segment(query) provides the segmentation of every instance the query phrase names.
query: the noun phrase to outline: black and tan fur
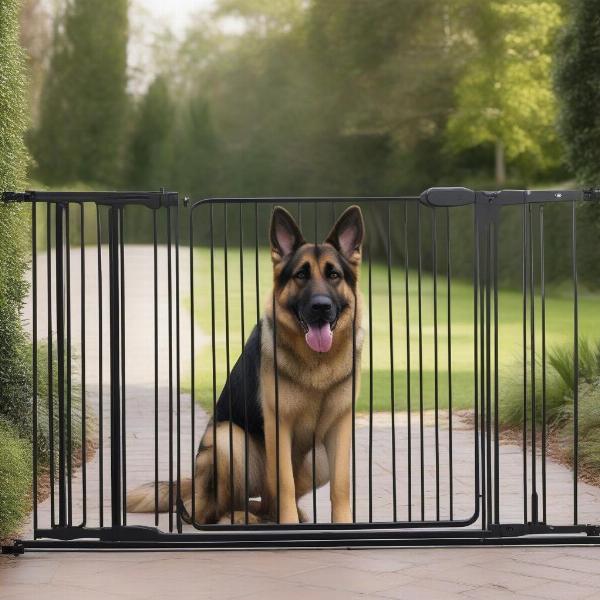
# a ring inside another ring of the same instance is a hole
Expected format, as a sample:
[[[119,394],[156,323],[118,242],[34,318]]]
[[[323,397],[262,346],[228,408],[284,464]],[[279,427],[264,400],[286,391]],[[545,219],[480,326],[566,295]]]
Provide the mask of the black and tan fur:
[[[216,469],[218,484],[215,491],[214,471],[214,421],[209,422],[196,456],[194,519],[197,524],[229,522],[233,505],[235,522],[243,522],[245,503],[245,454],[244,423],[248,422],[249,498],[261,498],[250,503],[250,521],[276,520],[276,448],[274,328],[277,334],[276,350],[279,422],[279,519],[281,523],[294,523],[303,518],[296,503],[312,489],[312,441],[316,440],[316,486],[330,482],[331,518],[333,522],[351,522],[350,493],[350,453],[352,422],[352,356],[356,359],[355,390],[360,388],[360,359],[363,336],[361,325],[362,302],[358,287],[364,226],[360,209],[354,205],[345,211],[322,244],[307,243],[290,214],[281,207],[274,210],[271,223],[273,290],[267,301],[262,319],[249,338],[222,391],[216,409]],[[320,353],[310,348],[305,338],[309,321],[317,310],[325,310],[325,318],[334,334],[330,351]],[[148,484],[128,493],[127,506],[129,512],[154,512],[154,484]],[[186,513],[191,513],[192,480],[184,480],[180,487]],[[169,509],[169,483],[160,483],[159,511]],[[232,429],[234,496],[232,504],[230,485],[230,420]],[[315,298],[329,298],[330,306],[315,303]]]

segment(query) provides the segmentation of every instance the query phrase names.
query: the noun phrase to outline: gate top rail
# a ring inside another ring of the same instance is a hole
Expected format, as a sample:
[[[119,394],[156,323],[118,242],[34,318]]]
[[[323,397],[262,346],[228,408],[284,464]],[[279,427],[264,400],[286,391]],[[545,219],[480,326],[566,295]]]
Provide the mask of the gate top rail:
[[[433,187],[422,193],[420,199],[423,204],[432,207],[449,207],[469,205],[475,203],[478,195],[483,197],[499,205],[513,205],[539,203],[573,201],[600,201],[600,189],[592,188],[577,190],[527,190],[511,189],[492,191],[476,191],[461,187]]]
[[[600,188],[591,188],[576,190],[541,190],[511,189],[492,191],[478,191],[463,187],[432,187],[417,196],[412,195],[378,196],[279,196],[257,197],[208,197],[195,200],[191,199],[192,208],[207,204],[242,203],[271,204],[279,202],[309,203],[330,202],[369,202],[392,201],[417,201],[432,208],[439,207],[457,207],[475,204],[478,196],[487,198],[499,205],[512,205],[538,203],[573,201],[600,201]]]
[[[600,188],[591,188],[576,190],[535,190],[511,189],[492,191],[477,191],[463,187],[432,187],[423,192],[420,196],[296,196],[250,197],[210,197],[192,200],[192,208],[205,204],[298,202],[303,203],[325,202],[382,201],[400,200],[405,201],[419,201],[428,207],[455,207],[475,204],[479,195],[498,205],[514,205],[536,203],[575,201],[600,201]],[[109,206],[141,205],[154,209],[178,205],[180,196],[177,192],[161,190],[157,191],[39,191],[29,190],[22,192],[8,191],[0,194],[0,199],[6,203],[29,202],[40,202],[61,204],[76,203],[92,203]]]
[[[192,209],[204,205],[216,204],[217,205],[230,203],[233,204],[243,204],[247,203],[258,204],[294,203],[305,204],[337,202],[344,203],[373,202],[398,201],[419,201],[419,196],[411,195],[387,196],[373,196],[365,195],[361,196],[351,195],[346,196],[268,196],[246,197],[208,197],[196,199],[192,198],[187,198],[191,203]]]
[[[140,205],[155,209],[178,205],[179,195],[175,192],[161,190],[148,192],[132,191],[123,192],[113,191],[46,191],[4,192],[1,196],[3,202],[11,203],[20,202],[40,202],[61,204],[76,203],[94,203],[98,205],[114,206],[135,205]]]

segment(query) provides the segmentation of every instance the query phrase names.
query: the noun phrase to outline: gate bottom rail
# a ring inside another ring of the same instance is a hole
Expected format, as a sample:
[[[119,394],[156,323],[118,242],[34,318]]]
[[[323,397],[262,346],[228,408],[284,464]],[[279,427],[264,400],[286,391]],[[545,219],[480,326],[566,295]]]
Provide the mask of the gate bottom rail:
[[[152,527],[134,526],[111,528],[60,528],[37,531],[40,537],[54,539],[15,540],[14,545],[2,546],[2,554],[18,555],[28,551],[59,550],[126,550],[131,551],[140,550],[225,549],[322,548],[375,548],[477,546],[504,546],[526,545],[530,546],[561,545],[600,545],[600,527],[588,525],[568,526],[552,526],[531,523],[494,525],[489,530],[469,529],[464,530],[378,531],[333,530],[311,531],[302,530],[262,531],[237,531],[229,533],[164,533]]]

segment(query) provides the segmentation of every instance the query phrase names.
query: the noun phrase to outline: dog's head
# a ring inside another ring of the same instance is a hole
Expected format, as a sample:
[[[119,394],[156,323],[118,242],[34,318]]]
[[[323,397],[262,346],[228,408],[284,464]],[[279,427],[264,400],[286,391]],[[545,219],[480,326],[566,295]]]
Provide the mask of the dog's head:
[[[332,348],[334,336],[351,328],[355,308],[361,259],[361,249],[364,236],[364,223],[359,206],[351,206],[340,217],[322,244],[307,243],[293,217],[284,208],[276,207],[272,216],[270,232],[271,250],[274,273],[274,292],[277,305],[277,320],[290,333],[304,336],[307,346],[315,352],[327,352]]]

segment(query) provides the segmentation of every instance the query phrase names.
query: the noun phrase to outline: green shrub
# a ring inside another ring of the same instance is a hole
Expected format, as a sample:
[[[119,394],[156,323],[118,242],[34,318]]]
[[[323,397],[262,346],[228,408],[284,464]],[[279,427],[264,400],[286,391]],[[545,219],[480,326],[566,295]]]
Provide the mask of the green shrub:
[[[38,456],[42,464],[48,464],[50,453],[48,375],[48,347],[47,340],[40,340],[37,347],[38,373],[37,381]],[[14,393],[9,396],[9,402],[0,411],[0,417],[16,427],[21,437],[32,441],[32,422],[33,412],[31,379],[22,383],[28,394],[25,398],[23,393]],[[81,405],[81,389],[77,366],[77,357],[72,352],[71,371],[71,432],[72,446],[74,453],[80,448],[82,439],[81,430],[82,412]],[[56,352],[56,340],[53,345],[52,370],[53,374],[52,383],[54,442],[55,455],[58,451],[59,412],[58,403],[58,378],[57,374],[58,364]],[[32,349],[30,343],[27,348],[23,351],[25,364],[30,364]],[[65,408],[66,406],[66,385],[65,381]]]
[[[5,537],[16,530],[29,509],[28,497],[30,492],[32,467],[31,462],[32,445],[31,432],[32,404],[29,397],[22,404],[22,412],[10,415],[10,426],[6,419],[0,419],[0,538]],[[48,346],[46,341],[40,341],[38,345],[38,455],[41,467],[48,465],[50,453],[48,385]],[[71,435],[72,450],[75,454],[81,446],[81,396],[75,357],[72,359]],[[58,461],[58,439],[59,423],[56,344],[54,346],[52,369],[54,374],[52,395],[53,401],[54,453]],[[24,352],[29,362],[31,353],[30,348]],[[11,424],[18,422],[18,428]],[[31,392],[30,382],[27,389]]]
[[[25,103],[26,99],[24,69],[24,55],[19,43],[18,13],[20,6],[20,0],[3,0],[0,4],[0,160],[0,191],[9,189],[20,184],[23,180],[25,173],[25,159],[26,155],[23,137],[26,128]]]
[[[27,289],[24,274],[27,268],[29,236],[28,218],[29,210],[26,206],[0,204],[0,539],[16,529],[28,510],[27,498],[31,482],[30,443],[24,436],[30,435],[31,373],[27,339],[21,325],[20,315]],[[25,110],[26,99],[23,52],[19,44],[18,20],[20,4],[19,0],[3,0],[0,4],[0,192],[21,188],[25,177],[26,155],[23,137],[27,124]]]
[[[515,364],[514,375],[504,377],[501,382],[500,389],[500,417],[503,427],[520,427],[523,421],[523,387],[522,364]],[[565,403],[565,395],[568,390],[559,374],[552,368],[548,368],[546,379],[546,410],[547,422],[551,422],[558,417]],[[536,368],[536,418],[539,423],[542,419],[542,380],[541,365]],[[530,421],[531,409],[531,390],[528,371],[528,384],[526,402],[526,411],[528,423]]]
[[[592,382],[596,377],[600,376],[600,342],[592,343],[587,340],[581,340],[579,344],[578,352],[579,374],[578,372],[579,382]],[[559,375],[566,388],[572,391],[575,383],[574,356],[573,347],[559,347],[551,350],[548,359],[551,366]]]
[[[31,389],[30,384],[30,362],[27,350],[27,340],[20,323],[20,313],[27,290],[24,274],[27,268],[29,237],[28,217],[29,209],[25,206],[0,204],[0,418],[14,424],[21,434],[25,434],[29,427]],[[0,4],[0,192],[19,188],[24,182],[26,156],[23,137],[26,126],[25,108],[24,104],[26,99],[23,54],[19,44],[18,11],[20,4],[17,0],[3,0]]]
[[[591,382],[585,381],[579,386],[578,403],[578,412],[579,438],[578,443],[579,465],[583,471],[591,471],[595,474],[600,473],[600,377]],[[560,432],[561,445],[569,462],[573,460],[573,428],[574,406],[573,394],[571,393],[562,409],[561,420],[564,424]]]
[[[47,341],[40,341],[38,345],[38,448],[38,455],[42,464],[47,464],[50,454],[48,383],[48,346]],[[72,363],[71,372],[72,376],[71,403],[71,439],[74,453],[81,447],[81,389],[76,366],[76,357],[72,355]],[[54,444],[55,457],[57,459],[59,422],[57,370],[56,342],[54,343],[52,364],[53,374],[53,387],[52,391],[53,409]],[[66,405],[66,388],[65,390],[65,407]]]
[[[597,478],[600,474],[600,342],[594,343],[581,339],[579,347],[578,424],[578,462],[581,473]],[[559,442],[562,455],[568,462],[572,463],[574,454],[574,384],[575,380],[574,357],[572,346],[553,348],[548,354],[546,395],[547,411],[547,423],[553,440]],[[505,427],[520,428],[523,422],[523,391],[522,374],[503,381],[500,411],[501,424]],[[536,368],[536,412],[538,425],[542,419],[542,388],[541,367]],[[530,426],[531,402],[531,390],[528,385],[528,395],[526,401],[528,422]],[[515,365],[514,373],[521,373],[522,365]]]
[[[546,378],[546,413],[547,423],[551,425],[562,425],[569,419],[567,407],[572,401],[575,377],[573,348],[570,346],[551,348],[547,355]],[[502,378],[501,387],[500,414],[501,424],[506,427],[520,427],[523,421],[523,388],[522,365],[519,361],[513,368],[506,370],[512,374]],[[580,340],[579,349],[579,381],[582,386],[591,383],[600,377],[600,342],[592,343],[587,340]],[[543,391],[542,386],[542,366],[539,360],[536,364],[536,418],[539,424],[542,420]],[[526,402],[527,418],[529,422],[531,413],[531,392],[530,371],[528,366],[528,381]]]
[[[16,531],[29,509],[29,498],[31,482],[31,455],[29,442],[20,438],[14,429],[0,420],[0,539],[5,538]]]

